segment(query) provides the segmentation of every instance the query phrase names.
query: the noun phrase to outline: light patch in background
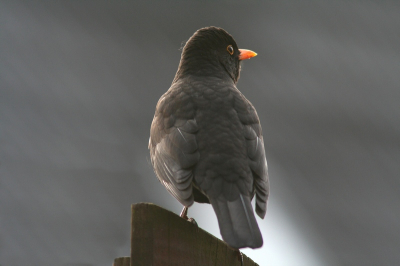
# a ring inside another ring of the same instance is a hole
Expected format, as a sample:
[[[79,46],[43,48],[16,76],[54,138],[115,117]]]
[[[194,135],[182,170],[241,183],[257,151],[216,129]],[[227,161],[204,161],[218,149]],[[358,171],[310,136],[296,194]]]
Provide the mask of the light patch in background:
[[[297,202],[289,188],[279,178],[284,172],[269,172],[272,180],[271,195],[268,202],[268,211],[263,221],[256,215],[258,223],[264,239],[264,244],[262,248],[253,250],[249,248],[241,249],[241,251],[261,266],[318,266],[337,265],[329,252],[325,242],[317,237],[318,233],[312,227],[305,212],[295,203]],[[189,210],[188,216],[194,218],[200,227],[222,240],[216,216],[211,205],[195,203]],[[287,197],[284,201],[280,201],[280,197]],[[287,202],[294,203],[290,206],[286,206]],[[273,164],[277,169],[278,164],[274,162]]]

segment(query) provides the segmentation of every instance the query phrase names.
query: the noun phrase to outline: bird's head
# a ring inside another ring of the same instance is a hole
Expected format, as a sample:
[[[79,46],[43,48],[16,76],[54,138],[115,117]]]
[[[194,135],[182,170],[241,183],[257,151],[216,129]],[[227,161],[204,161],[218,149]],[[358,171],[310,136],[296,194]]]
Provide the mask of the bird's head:
[[[186,43],[183,49],[180,64],[175,79],[182,75],[191,74],[203,76],[224,76],[228,75],[235,83],[238,81],[240,72],[240,64],[241,60],[248,59],[257,55],[255,52],[243,49],[239,49],[235,41],[231,35],[222,28],[214,27],[207,27],[198,30],[193,35]]]

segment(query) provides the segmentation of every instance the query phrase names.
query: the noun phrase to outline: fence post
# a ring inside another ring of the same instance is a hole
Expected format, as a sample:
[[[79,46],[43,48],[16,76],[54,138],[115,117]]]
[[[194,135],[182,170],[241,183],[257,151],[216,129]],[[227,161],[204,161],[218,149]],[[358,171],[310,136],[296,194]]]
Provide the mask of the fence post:
[[[239,260],[237,251],[230,247],[224,242],[198,227],[194,224],[183,219],[176,214],[150,203],[138,203],[131,206],[132,211],[131,228],[131,249],[130,266],[137,266],[200,266],[214,265],[223,266],[240,266],[241,262]],[[243,254],[243,261],[245,266],[254,266],[259,265]],[[126,266],[126,264],[116,264],[113,266]]]

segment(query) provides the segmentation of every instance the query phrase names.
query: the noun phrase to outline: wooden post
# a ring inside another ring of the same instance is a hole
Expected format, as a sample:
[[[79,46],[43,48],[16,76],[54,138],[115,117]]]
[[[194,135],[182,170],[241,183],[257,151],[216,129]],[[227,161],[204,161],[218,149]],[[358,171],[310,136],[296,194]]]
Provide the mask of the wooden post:
[[[222,241],[213,236],[192,223],[183,219],[177,215],[153,204],[147,203],[132,204],[131,237],[131,253],[130,266],[188,266],[186,265],[196,266],[215,265],[222,266],[240,266],[241,264],[238,258],[238,252]],[[243,265],[248,266],[258,265],[243,254]]]

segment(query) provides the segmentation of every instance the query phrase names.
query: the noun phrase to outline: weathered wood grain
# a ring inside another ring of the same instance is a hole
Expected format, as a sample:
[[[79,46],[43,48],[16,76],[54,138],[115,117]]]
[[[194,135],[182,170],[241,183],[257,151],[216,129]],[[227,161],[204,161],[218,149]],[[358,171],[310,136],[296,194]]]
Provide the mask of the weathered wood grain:
[[[147,203],[132,204],[131,237],[131,265],[140,266],[185,266],[189,265],[194,266],[204,266],[208,265],[223,266],[241,266],[237,250],[230,247],[224,242],[220,240],[198,227],[194,224],[185,220],[173,213],[153,204]],[[255,266],[257,264],[243,254],[244,266]]]

